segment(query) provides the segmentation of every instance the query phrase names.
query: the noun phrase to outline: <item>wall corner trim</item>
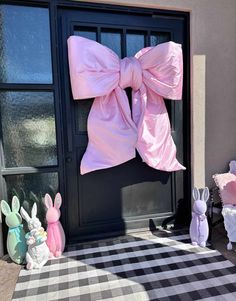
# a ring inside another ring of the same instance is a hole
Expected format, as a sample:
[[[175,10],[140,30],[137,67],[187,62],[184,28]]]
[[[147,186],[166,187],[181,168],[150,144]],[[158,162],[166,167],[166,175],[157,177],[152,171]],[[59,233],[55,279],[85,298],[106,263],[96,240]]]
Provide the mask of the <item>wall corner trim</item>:
[[[193,93],[192,102],[192,156],[193,186],[200,188],[205,187],[205,119],[206,97],[206,55],[193,55],[192,68],[192,89]]]

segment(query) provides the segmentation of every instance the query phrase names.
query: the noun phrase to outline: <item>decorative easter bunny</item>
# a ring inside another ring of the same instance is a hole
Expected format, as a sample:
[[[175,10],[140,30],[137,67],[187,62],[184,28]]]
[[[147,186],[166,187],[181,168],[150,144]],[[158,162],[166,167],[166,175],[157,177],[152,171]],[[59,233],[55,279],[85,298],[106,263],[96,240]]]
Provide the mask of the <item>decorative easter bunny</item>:
[[[193,198],[195,201],[193,205],[192,218],[192,220],[190,226],[190,234],[191,240],[193,245],[198,245],[202,247],[206,247],[206,242],[208,238],[209,232],[209,228],[207,218],[205,214],[207,209],[207,205],[206,203],[209,197],[209,190],[206,186],[202,192],[202,196],[200,199],[200,193],[198,189],[194,188],[192,192]]]
[[[37,212],[37,207],[36,203],[34,203],[31,212],[31,218],[28,214],[24,209],[22,206],[20,211],[23,218],[27,221],[30,232],[26,234],[27,241],[26,242],[28,245],[28,250],[26,254],[26,261],[27,263],[26,268],[28,269],[41,268],[48,260],[50,253],[50,252],[46,243],[47,235],[42,226],[41,228],[41,223],[37,217],[36,218]]]
[[[236,161],[235,160],[232,160],[232,162],[231,160],[229,164],[230,170],[229,172],[235,174],[236,174]]]
[[[44,200],[45,204],[48,209],[46,213],[46,219],[48,224],[47,231],[47,244],[51,253],[51,256],[60,257],[63,251],[64,251],[65,245],[65,234],[61,224],[59,220],[61,214],[59,209],[62,203],[62,199],[60,193],[57,193],[55,197],[54,204],[49,194],[46,194]]]
[[[18,212],[20,208],[20,204],[19,199],[15,196],[13,196],[12,203],[12,212],[10,208],[10,207],[6,201],[2,200],[1,203],[1,209],[6,218],[5,220],[8,227],[9,227],[7,239],[7,250],[10,257],[15,263],[20,264],[22,263],[25,258],[27,249],[26,241],[25,237],[25,233],[23,229],[22,219],[19,213]]]

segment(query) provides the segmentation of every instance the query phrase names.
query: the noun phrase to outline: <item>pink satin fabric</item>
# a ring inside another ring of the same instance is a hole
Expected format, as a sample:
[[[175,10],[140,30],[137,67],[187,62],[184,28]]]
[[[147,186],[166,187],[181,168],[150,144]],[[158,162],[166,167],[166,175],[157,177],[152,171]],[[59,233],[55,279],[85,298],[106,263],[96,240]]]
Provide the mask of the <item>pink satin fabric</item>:
[[[135,157],[135,149],[137,149],[144,162],[155,169],[167,171],[174,171],[186,169],[176,160],[176,148],[171,136],[170,123],[163,98],[174,99],[181,99],[182,95],[183,65],[181,45],[173,42],[164,43],[154,47],[144,48],[134,56],[120,60],[112,50],[94,41],[77,36],[71,36],[68,40],[68,52],[70,75],[73,98],[78,99],[95,98],[88,119],[88,136],[89,140],[87,148],[81,162],[81,175],[92,171],[112,167],[123,163]],[[132,88],[132,115],[129,105],[128,99],[124,90],[127,86]]]

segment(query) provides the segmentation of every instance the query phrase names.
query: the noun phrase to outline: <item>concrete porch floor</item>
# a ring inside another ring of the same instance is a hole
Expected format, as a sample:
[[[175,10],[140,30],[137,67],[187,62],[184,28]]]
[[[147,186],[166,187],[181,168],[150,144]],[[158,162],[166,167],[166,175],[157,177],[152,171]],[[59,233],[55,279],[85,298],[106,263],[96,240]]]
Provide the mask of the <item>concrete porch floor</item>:
[[[20,270],[20,266],[13,263],[9,260],[8,256],[4,256],[4,257],[0,259],[0,291],[1,301],[11,301],[15,286]],[[223,224],[216,226],[213,231],[212,238],[212,246],[222,254],[226,258],[231,261],[236,266],[236,244],[233,244],[233,250],[229,251],[225,248],[228,241],[225,230]]]

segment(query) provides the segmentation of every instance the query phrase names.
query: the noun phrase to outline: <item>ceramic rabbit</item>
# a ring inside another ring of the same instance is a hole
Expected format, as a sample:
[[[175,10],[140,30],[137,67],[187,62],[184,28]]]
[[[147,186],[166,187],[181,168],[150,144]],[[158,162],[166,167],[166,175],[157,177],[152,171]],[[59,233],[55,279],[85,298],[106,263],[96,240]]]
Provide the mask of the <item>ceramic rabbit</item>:
[[[25,258],[27,249],[26,241],[25,237],[25,233],[23,229],[22,219],[19,213],[18,212],[20,207],[20,203],[18,198],[15,196],[13,196],[12,203],[12,212],[10,208],[10,207],[6,201],[2,200],[1,203],[1,209],[6,218],[5,220],[8,227],[9,227],[7,239],[7,250],[10,257],[15,263],[20,264],[22,263]]]
[[[209,197],[209,190],[206,186],[202,192],[202,196],[200,199],[200,193],[198,189],[194,188],[192,192],[193,198],[195,201],[193,205],[192,218],[192,220],[190,226],[190,234],[191,240],[193,245],[198,245],[202,247],[206,247],[206,242],[208,238],[209,232],[209,228],[207,218],[205,214],[207,209],[207,205],[206,203]]]
[[[55,197],[54,204],[49,194],[46,194],[44,200],[46,208],[47,206],[46,219],[48,224],[47,229],[47,240],[46,242],[48,246],[52,256],[58,257],[61,256],[62,252],[64,251],[65,245],[65,236],[64,231],[61,224],[59,220],[61,214],[59,209],[62,203],[62,199],[60,193],[57,193]]]
[[[26,234],[26,239],[27,239],[26,243],[28,244],[28,250],[26,254],[26,261],[27,263],[26,268],[29,269],[40,268],[47,262],[49,258],[50,252],[46,243],[47,235],[43,228],[42,226],[41,228],[41,223],[37,217],[36,218],[37,212],[37,206],[35,202],[34,204],[31,211],[31,218],[28,214],[24,209],[22,206],[20,211],[23,218],[27,221],[30,232]]]

